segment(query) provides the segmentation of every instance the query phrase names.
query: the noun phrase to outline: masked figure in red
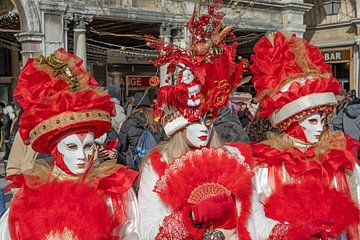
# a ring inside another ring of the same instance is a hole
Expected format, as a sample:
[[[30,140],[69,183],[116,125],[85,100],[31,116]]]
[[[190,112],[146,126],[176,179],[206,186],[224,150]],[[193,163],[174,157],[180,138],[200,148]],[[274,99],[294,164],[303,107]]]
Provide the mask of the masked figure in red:
[[[256,194],[253,194],[253,173],[245,161],[251,162],[251,151],[248,145],[240,142],[232,146],[222,143],[213,126],[213,122],[217,115],[218,109],[226,104],[232,88],[236,87],[241,79],[243,62],[235,63],[236,43],[227,46],[223,41],[227,36],[229,28],[220,29],[220,20],[224,15],[220,10],[219,0],[214,3],[209,4],[207,13],[200,16],[194,15],[190,21],[191,43],[188,49],[184,50],[170,44],[165,44],[152,37],[148,37],[148,45],[163,51],[154,64],[158,66],[169,64],[167,70],[169,74],[175,71],[173,84],[162,86],[158,92],[157,104],[154,108],[154,112],[168,137],[168,141],[158,144],[145,160],[141,168],[140,183],[138,195],[140,216],[140,231],[142,239],[198,240],[203,239],[266,239],[277,221],[266,219]],[[263,227],[255,228],[256,222]]]
[[[255,161],[254,166],[256,170],[256,187],[264,207],[267,216],[280,222],[273,230],[270,239],[328,239],[328,237],[337,237],[343,239],[359,239],[359,211],[358,204],[360,197],[360,170],[358,156],[359,143],[353,140],[341,132],[335,132],[328,128],[326,122],[337,104],[336,96],[342,91],[340,84],[333,76],[330,66],[326,64],[318,47],[311,45],[306,41],[288,33],[278,32],[258,40],[254,48],[254,54],[251,59],[253,63],[250,69],[254,75],[253,81],[260,104],[259,117],[268,118],[273,126],[281,130],[282,134],[268,133],[268,139],[263,142],[251,144]]]
[[[43,161],[37,161],[32,170],[22,174],[12,175],[7,178],[11,183],[9,187],[19,188],[12,201],[10,208],[2,218],[0,224],[0,238],[4,240],[9,239],[15,240],[36,239],[74,239],[78,240],[121,239],[138,239],[137,226],[138,216],[136,196],[131,187],[137,173],[115,163],[117,161],[107,161],[100,165],[96,163],[97,151],[94,140],[108,131],[111,126],[111,118],[114,114],[114,105],[110,100],[110,95],[100,88],[95,79],[91,78],[82,66],[82,60],[60,48],[47,58],[41,56],[34,59],[29,59],[19,77],[14,96],[24,110],[20,123],[20,134],[24,142],[31,145],[34,150],[38,152],[51,154],[54,160],[50,163]]]

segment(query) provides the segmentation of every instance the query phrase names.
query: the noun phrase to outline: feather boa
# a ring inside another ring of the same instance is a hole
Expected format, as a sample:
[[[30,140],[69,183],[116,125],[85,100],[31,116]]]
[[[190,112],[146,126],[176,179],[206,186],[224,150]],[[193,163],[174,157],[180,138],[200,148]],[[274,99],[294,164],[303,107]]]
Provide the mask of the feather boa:
[[[104,201],[93,188],[83,183],[76,183],[69,181],[60,182],[56,181],[52,181],[43,185],[38,188],[30,188],[25,186],[15,196],[12,202],[9,215],[9,227],[11,239],[18,240],[49,239],[68,239],[85,240],[112,239],[111,234],[113,222],[110,212]]]
[[[345,194],[321,185],[320,183],[313,181],[310,181],[299,184],[290,184],[284,186],[275,192],[266,200],[264,208],[266,216],[276,220],[282,223],[286,222],[295,226],[295,227],[299,227],[312,220],[321,219],[331,219],[335,221],[332,231],[336,234],[340,234],[349,227],[359,224],[359,219],[360,213],[359,209],[353,201]]]

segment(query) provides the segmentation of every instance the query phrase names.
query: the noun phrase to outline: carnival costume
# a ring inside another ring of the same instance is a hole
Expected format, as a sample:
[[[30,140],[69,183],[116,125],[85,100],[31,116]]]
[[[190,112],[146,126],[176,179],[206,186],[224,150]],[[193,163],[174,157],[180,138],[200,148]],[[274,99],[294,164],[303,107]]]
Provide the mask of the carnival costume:
[[[11,182],[7,188],[19,188],[12,201],[9,211],[2,217],[0,227],[0,238],[4,240],[47,239],[97,240],[102,239],[126,239],[131,235],[133,239],[138,239],[137,235],[138,208],[135,194],[131,188],[137,173],[111,161],[95,166],[96,148],[92,140],[86,148],[89,153],[86,157],[85,163],[77,164],[82,167],[89,166],[85,172],[80,174],[75,173],[67,163],[68,159],[61,151],[58,143],[75,134],[85,137],[84,144],[88,136],[96,138],[102,135],[110,129],[114,109],[114,105],[110,100],[110,95],[100,88],[96,80],[89,76],[83,67],[81,59],[60,49],[47,58],[41,56],[34,59],[29,59],[19,77],[17,86],[13,95],[24,110],[20,123],[20,134],[24,142],[31,145],[34,150],[43,153],[51,153],[55,161],[49,164],[45,161],[36,162],[33,169],[22,174],[10,175],[7,179]],[[66,145],[72,152],[79,151],[73,145]],[[75,154],[70,161],[75,161],[80,158]]]
[[[251,150],[246,144],[238,143],[233,146],[208,147],[212,144],[208,142],[197,145],[191,145],[191,138],[198,134],[200,140],[208,136],[213,137],[212,121],[217,115],[218,109],[226,104],[231,90],[239,83],[243,69],[243,62],[235,63],[236,42],[229,46],[222,43],[231,30],[231,26],[221,29],[220,23],[225,13],[220,11],[221,5],[217,1],[208,5],[208,12],[200,16],[193,15],[190,21],[191,43],[187,50],[183,50],[171,44],[165,44],[152,36],[147,36],[148,45],[163,51],[154,64],[158,67],[168,63],[167,73],[173,73],[180,68],[180,72],[173,85],[162,86],[158,92],[157,103],[153,111],[161,123],[169,140],[163,149],[157,147],[151,152],[141,171],[140,186],[138,195],[140,212],[140,231],[143,239],[171,239],[175,240],[186,239],[257,239],[254,223],[254,217],[265,218],[260,205],[253,205],[259,202],[253,192],[252,181],[253,173],[244,160],[251,161]],[[176,148],[182,148],[181,144],[174,143],[179,136],[187,141],[188,150],[181,152],[176,156],[169,156],[166,148],[172,144]],[[206,127],[190,136],[186,135],[192,125],[205,123]],[[275,222],[270,221],[269,228],[269,233]]]
[[[266,141],[252,144],[256,177],[256,186],[264,205],[266,215],[280,222],[274,229],[270,239],[327,239],[327,237],[343,237],[340,239],[359,239],[359,227],[360,172],[358,156],[359,143],[353,140],[341,132],[335,132],[325,128],[319,121],[324,121],[333,111],[337,103],[336,97],[342,90],[340,84],[333,76],[330,66],[326,64],[318,47],[311,45],[306,41],[288,33],[277,32],[259,40],[254,47],[254,54],[251,58],[253,63],[250,69],[254,76],[253,82],[260,104],[259,117],[268,118],[273,126],[283,130],[281,134],[269,133]],[[312,121],[308,126],[306,121]]]

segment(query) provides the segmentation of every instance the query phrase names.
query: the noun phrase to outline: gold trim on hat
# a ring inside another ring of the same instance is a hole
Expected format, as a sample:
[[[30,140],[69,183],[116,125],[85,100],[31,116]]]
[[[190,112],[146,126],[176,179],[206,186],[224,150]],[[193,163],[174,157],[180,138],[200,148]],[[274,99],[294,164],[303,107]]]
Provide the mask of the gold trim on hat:
[[[30,142],[33,142],[42,135],[55,129],[80,122],[91,121],[102,121],[111,122],[110,114],[108,112],[101,110],[87,110],[89,111],[73,112],[65,112],[55,116],[40,123],[35,127],[31,131],[29,137]]]

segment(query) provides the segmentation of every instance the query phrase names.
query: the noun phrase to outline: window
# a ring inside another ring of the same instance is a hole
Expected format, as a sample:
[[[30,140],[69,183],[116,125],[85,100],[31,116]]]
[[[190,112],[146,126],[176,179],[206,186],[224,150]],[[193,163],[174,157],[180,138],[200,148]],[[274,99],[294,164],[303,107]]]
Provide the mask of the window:
[[[331,64],[333,73],[335,78],[339,81],[342,86],[346,91],[350,90],[350,84],[349,73],[349,69],[350,63],[338,63],[334,64]]]

